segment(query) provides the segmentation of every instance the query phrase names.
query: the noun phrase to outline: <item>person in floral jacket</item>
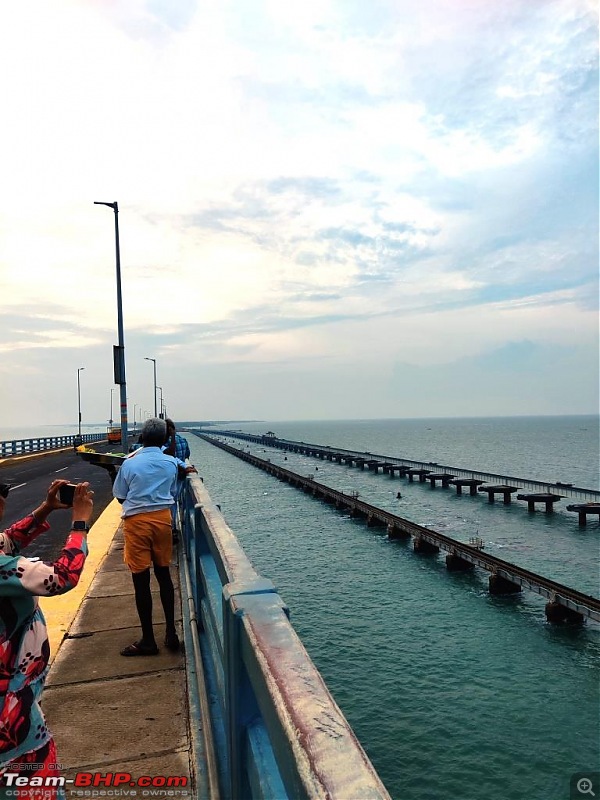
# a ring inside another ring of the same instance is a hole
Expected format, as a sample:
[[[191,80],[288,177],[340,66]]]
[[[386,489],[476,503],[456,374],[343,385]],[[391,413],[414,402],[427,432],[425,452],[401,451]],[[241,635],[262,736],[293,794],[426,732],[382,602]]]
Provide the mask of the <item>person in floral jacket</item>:
[[[45,620],[36,598],[66,593],[77,585],[87,554],[87,531],[93,508],[92,494],[87,483],[79,483],[75,489],[72,507],[72,529],[58,558],[54,563],[46,563],[37,559],[20,556],[18,552],[50,527],[46,520],[50,513],[57,508],[68,508],[59,501],[59,489],[68,481],[56,480],[51,483],[45,500],[30,514],[0,534],[0,787],[3,783],[2,775],[15,772],[32,777],[59,776],[55,746],[40,706],[40,699],[47,674],[50,651]],[[36,791],[33,787],[26,787],[13,796],[30,798],[53,796],[47,788]],[[6,498],[0,495],[0,521],[4,512]],[[59,790],[54,796],[63,796]]]

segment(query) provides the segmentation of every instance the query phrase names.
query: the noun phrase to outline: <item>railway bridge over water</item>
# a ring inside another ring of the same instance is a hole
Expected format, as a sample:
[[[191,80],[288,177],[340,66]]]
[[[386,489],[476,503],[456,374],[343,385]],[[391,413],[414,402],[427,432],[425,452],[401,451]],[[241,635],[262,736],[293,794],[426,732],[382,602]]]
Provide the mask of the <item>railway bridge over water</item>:
[[[502,475],[435,463],[415,460],[290,440],[280,438],[271,433],[259,435],[229,430],[210,429],[203,432],[213,436],[225,436],[296,453],[372,471],[376,473],[380,470],[393,478],[397,474],[411,482],[417,479],[422,483],[429,482],[433,490],[438,484],[445,488],[454,487],[459,495],[467,488],[471,497],[480,493],[487,494],[489,503],[494,503],[497,495],[502,497],[504,504],[510,504],[513,496],[527,503],[528,511],[532,512],[539,503],[547,512],[552,513],[555,504],[566,498],[576,501],[566,507],[568,511],[577,513],[580,526],[586,526],[588,516],[597,516],[600,520],[600,491],[576,486],[570,483],[559,481],[552,483],[533,479]]]
[[[351,516],[364,518],[368,526],[382,525],[386,527],[390,539],[413,537],[415,552],[426,554],[438,553],[441,549],[446,552],[446,567],[452,571],[466,571],[478,567],[489,572],[489,589],[491,594],[513,594],[527,589],[548,599],[545,610],[548,620],[554,622],[580,623],[586,618],[600,622],[600,599],[581,592],[482,551],[477,542],[466,544],[438,532],[415,523],[332,488],[245,451],[234,447],[204,433],[196,433],[200,438],[292,485],[349,512]],[[260,437],[255,437],[258,441],[262,443]]]

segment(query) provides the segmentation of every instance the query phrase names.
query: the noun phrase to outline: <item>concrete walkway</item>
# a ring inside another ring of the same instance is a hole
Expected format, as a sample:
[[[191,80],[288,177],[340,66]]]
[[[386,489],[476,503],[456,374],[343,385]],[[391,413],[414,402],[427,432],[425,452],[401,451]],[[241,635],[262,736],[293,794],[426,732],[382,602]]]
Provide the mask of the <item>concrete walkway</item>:
[[[157,584],[153,575],[155,635],[160,648],[159,656],[125,658],[118,651],[141,637],[130,574],[123,562],[123,538],[119,527],[97,569],[70,623],[63,620],[51,634],[62,640],[53,660],[42,703],[49,726],[54,735],[63,776],[73,780],[78,773],[129,773],[131,777],[119,792],[101,783],[95,789],[108,791],[104,796],[120,797],[189,798],[203,796],[204,776],[194,774],[193,739],[190,729],[186,660],[182,653],[172,654],[162,645],[165,630]],[[171,570],[176,590],[176,614],[181,641],[181,603],[178,566],[174,563]],[[67,798],[103,796],[89,789],[75,788],[72,783],[66,790]],[[43,603],[47,620],[52,623],[53,613],[60,617],[55,603],[63,598],[50,598]],[[155,778],[154,787],[132,788],[140,775]],[[186,787],[165,784],[159,790],[163,778],[187,778]],[[89,537],[91,551],[94,543],[93,527]],[[85,564],[88,574],[94,570],[92,564]],[[195,737],[200,722],[194,719]]]

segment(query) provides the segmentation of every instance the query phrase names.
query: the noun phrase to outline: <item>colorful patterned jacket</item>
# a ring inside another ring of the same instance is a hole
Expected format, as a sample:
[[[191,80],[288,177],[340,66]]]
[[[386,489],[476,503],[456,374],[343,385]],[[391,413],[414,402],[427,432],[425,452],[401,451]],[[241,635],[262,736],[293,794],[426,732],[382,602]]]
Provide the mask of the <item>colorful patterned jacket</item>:
[[[36,596],[50,596],[67,592],[77,584],[87,555],[86,535],[78,532],[71,532],[58,559],[53,564],[20,556],[18,552],[50,527],[47,522],[37,524],[32,514],[0,533],[0,774],[10,762],[18,762],[18,757],[42,747],[51,738],[39,702],[46,678],[50,651],[45,620]]]

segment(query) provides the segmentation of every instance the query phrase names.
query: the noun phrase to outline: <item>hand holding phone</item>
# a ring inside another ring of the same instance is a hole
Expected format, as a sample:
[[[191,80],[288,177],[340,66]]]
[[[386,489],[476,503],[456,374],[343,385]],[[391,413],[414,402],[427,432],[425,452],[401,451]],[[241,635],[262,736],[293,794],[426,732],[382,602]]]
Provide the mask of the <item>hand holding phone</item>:
[[[71,507],[73,504],[74,495],[76,484],[66,483],[61,485],[59,489],[58,496],[60,503],[66,506]]]

